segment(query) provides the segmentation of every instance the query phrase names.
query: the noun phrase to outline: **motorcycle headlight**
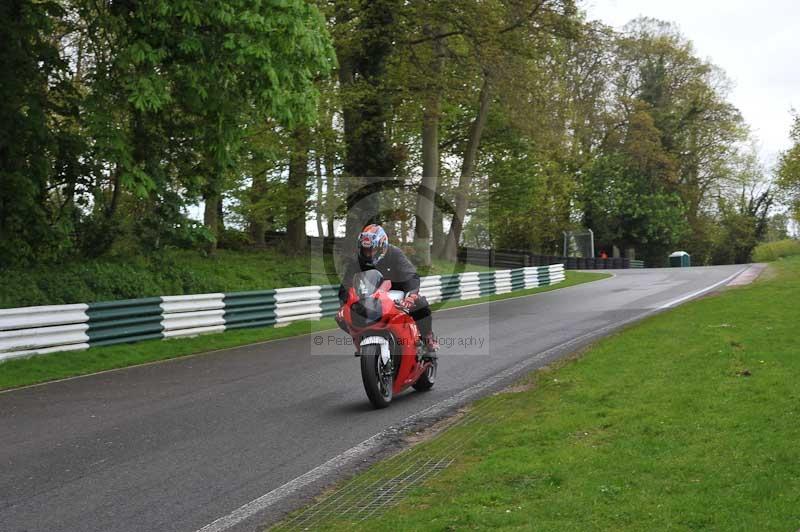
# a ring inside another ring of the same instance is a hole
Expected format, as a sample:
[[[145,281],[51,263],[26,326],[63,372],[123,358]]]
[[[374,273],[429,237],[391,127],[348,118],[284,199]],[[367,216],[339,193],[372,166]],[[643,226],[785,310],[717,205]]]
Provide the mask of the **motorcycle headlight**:
[[[373,297],[362,298],[351,306],[351,317],[353,325],[358,328],[364,328],[380,321],[382,317],[382,309],[381,300]]]

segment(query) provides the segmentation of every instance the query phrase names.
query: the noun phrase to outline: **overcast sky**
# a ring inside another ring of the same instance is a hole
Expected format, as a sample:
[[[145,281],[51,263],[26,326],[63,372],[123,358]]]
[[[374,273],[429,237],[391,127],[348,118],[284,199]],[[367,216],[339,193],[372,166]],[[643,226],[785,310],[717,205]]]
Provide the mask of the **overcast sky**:
[[[630,20],[641,15],[677,23],[682,34],[693,42],[697,54],[723,69],[734,84],[729,100],[739,108],[759,143],[762,161],[769,169],[774,165],[777,153],[789,147],[790,111],[793,107],[800,110],[800,15],[800,0],[669,0],[584,0],[580,3],[591,21],[598,19],[611,26],[619,29]]]

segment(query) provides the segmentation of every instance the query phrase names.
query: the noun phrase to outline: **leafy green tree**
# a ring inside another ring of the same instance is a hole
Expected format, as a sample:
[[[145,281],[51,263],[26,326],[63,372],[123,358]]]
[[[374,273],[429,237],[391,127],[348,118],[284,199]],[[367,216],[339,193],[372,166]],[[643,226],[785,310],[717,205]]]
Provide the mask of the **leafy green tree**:
[[[197,0],[33,1],[15,0],[1,6],[0,89],[0,265],[108,254],[133,255],[179,245],[213,252],[218,243],[266,245],[265,232],[287,230],[290,250],[298,251],[305,245],[305,220],[314,208],[320,233],[333,234],[334,220],[347,218],[348,238],[368,220],[381,219],[396,242],[406,245],[413,231],[416,259],[427,264],[431,247],[452,260],[460,242],[555,252],[562,231],[585,223],[604,241],[636,249],[657,264],[672,247],[686,248],[701,262],[742,259],[765,225],[772,196],[761,198],[763,171],[748,163],[747,130],[737,110],[727,100],[728,83],[723,73],[698,55],[674,25],[650,19],[637,19],[621,34],[583,17],[572,0],[407,1]],[[788,204],[800,205],[800,152],[795,146],[782,155],[777,175]],[[360,204],[350,193],[396,175],[392,186]],[[187,209],[203,201],[204,226],[187,219]],[[800,145],[800,126],[796,117],[792,141]],[[737,244],[723,248],[736,235]]]
[[[513,89],[518,76],[525,77],[531,69],[525,67],[527,58],[532,54],[541,53],[548,48],[547,43],[562,33],[570,33],[576,13],[574,2],[570,0],[536,0],[532,2],[487,4],[488,10],[475,10],[474,30],[466,32],[468,42],[478,62],[480,75],[474,91],[478,93],[477,108],[464,138],[459,179],[455,190],[454,211],[449,232],[440,256],[454,261],[469,207],[470,193],[483,133],[495,95],[504,93],[505,88]],[[532,93],[523,91],[526,96]]]
[[[764,241],[769,242],[774,242],[784,240],[790,238],[789,228],[790,216],[786,213],[781,212],[768,216],[766,233],[764,237]]]
[[[63,127],[65,121],[76,113],[71,89],[66,81],[67,63],[58,55],[58,48],[51,37],[63,12],[58,2],[17,1],[2,2],[0,6],[0,150],[0,266],[51,258],[69,246],[67,235],[69,228],[57,219],[59,207],[49,202],[48,189],[57,173],[72,172],[76,164],[70,144],[76,142]],[[62,165],[54,165],[53,155],[65,152],[69,159]],[[53,115],[60,112],[66,118],[61,122],[53,122]]]
[[[773,195],[770,189],[759,191],[743,189],[739,197],[731,200],[724,198],[720,199],[719,209],[720,213],[719,229],[715,243],[713,261],[718,264],[741,264],[750,262],[753,251],[758,244],[766,238],[769,220],[768,214],[773,202]]]
[[[386,126],[391,122],[392,110],[390,93],[384,83],[389,60],[395,46],[397,15],[403,3],[396,0],[379,0],[368,2],[348,1],[335,3],[333,32],[339,66],[338,77],[342,92],[342,113],[345,150],[344,157],[344,173],[348,183],[347,220],[346,231],[348,242],[354,241],[357,233],[366,224],[379,218],[378,194],[371,193],[382,178],[394,176],[398,160],[388,140],[390,136]]]
[[[794,118],[792,127],[790,133],[790,137],[793,143],[792,147],[782,153],[780,156],[777,169],[778,184],[787,202],[791,207],[793,216],[796,222],[800,223],[800,114],[794,113]]]
[[[655,127],[660,131],[660,142],[665,152],[671,156],[675,165],[674,180],[668,185],[678,192],[684,204],[686,215],[692,230],[685,233],[686,239],[681,245],[694,255],[701,255],[709,246],[705,221],[713,213],[720,190],[733,176],[738,158],[739,144],[746,139],[747,131],[738,110],[725,100],[729,84],[722,71],[711,64],[698,58],[691,43],[684,38],[673,24],[647,18],[639,18],[628,24],[618,42],[616,50],[616,100],[622,108],[628,110],[639,102],[647,103]]]
[[[93,60],[87,82],[94,89],[89,99],[90,131],[97,139],[97,157],[110,163],[111,191],[105,210],[105,218],[114,221],[122,192],[132,193],[153,206],[163,203],[166,193],[201,194],[205,202],[205,223],[213,237],[209,249],[213,252],[220,225],[221,198],[240,170],[246,149],[245,125],[271,117],[286,125],[312,119],[316,106],[315,78],[330,71],[335,64],[323,20],[316,8],[300,0],[273,3],[260,0],[166,1],[116,2],[106,5],[78,0],[76,6],[89,27],[103,28],[92,36]]]
[[[636,248],[650,264],[661,264],[665,253],[683,237],[689,229],[686,222],[684,205],[679,195],[670,185],[675,180],[675,162],[665,151],[660,141],[660,132],[655,126],[646,104],[640,103],[630,117],[625,136],[612,153],[595,159],[586,172],[582,193],[586,226],[595,230],[597,241],[617,244],[622,249]]]
[[[480,168],[488,177],[483,189],[473,191],[472,199],[479,204],[470,216],[470,225],[481,224],[481,232],[469,228],[470,238],[477,238],[476,243],[487,240],[500,247],[522,248],[544,253],[555,253],[559,250],[563,231],[580,224],[574,205],[580,198],[580,178],[589,163],[600,154],[609,130],[609,102],[613,33],[598,23],[586,23],[578,16],[563,18],[560,31],[537,33],[535,46],[527,46],[525,54],[518,54],[498,90],[497,105],[489,122],[483,144]]]

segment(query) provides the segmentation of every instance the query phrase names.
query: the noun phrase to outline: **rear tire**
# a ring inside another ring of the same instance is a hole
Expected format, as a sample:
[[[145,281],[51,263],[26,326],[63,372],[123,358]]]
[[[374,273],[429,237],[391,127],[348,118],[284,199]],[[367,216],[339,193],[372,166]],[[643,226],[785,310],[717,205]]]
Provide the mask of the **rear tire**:
[[[435,382],[437,367],[438,365],[436,360],[433,360],[431,364],[428,368],[412,386],[416,390],[422,392],[430,390],[434,386]]]
[[[392,399],[392,391],[393,381],[391,367],[391,357],[389,362],[385,367],[382,363],[380,354],[381,350],[381,346],[376,344],[370,344],[361,347],[360,352],[362,380],[367,395],[370,401],[375,408],[380,409],[389,406]]]

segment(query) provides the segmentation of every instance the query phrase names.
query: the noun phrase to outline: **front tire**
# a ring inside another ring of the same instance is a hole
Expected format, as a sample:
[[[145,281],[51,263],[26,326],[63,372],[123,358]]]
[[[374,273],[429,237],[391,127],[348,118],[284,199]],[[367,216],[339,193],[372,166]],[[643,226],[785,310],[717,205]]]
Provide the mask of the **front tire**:
[[[391,359],[386,365],[382,364],[380,353],[382,346],[375,344],[361,346],[360,353],[362,379],[366,393],[370,401],[375,408],[380,409],[389,406],[392,399],[392,388],[393,384]]]

